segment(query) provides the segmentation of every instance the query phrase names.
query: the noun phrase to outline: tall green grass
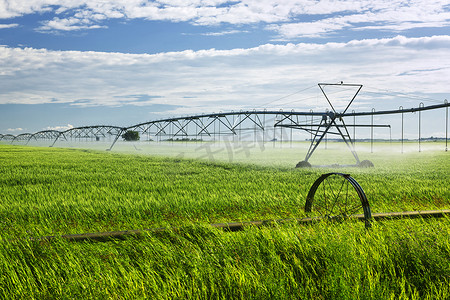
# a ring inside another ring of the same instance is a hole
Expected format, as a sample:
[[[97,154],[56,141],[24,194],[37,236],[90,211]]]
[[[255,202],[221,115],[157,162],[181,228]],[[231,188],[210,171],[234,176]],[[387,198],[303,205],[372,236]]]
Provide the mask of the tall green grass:
[[[0,188],[1,200],[0,205],[1,231],[3,236],[22,236],[51,235],[92,231],[119,230],[125,228],[143,228],[196,222],[205,223],[260,219],[302,217],[306,195],[313,182],[323,173],[333,171],[350,172],[364,189],[374,212],[445,208],[450,206],[450,192],[448,188],[448,153],[444,152],[413,154],[398,157],[394,160],[386,160],[381,157],[372,157],[377,167],[373,169],[300,169],[219,162],[211,162],[155,157],[143,155],[129,155],[83,150],[4,146],[0,147]]]
[[[215,162],[66,149],[24,147],[0,145],[0,299],[79,299],[128,299],[147,298],[170,299],[214,299],[218,298],[257,299],[427,299],[450,299],[450,234],[449,218],[437,220],[408,220],[379,223],[367,232],[361,223],[346,222],[341,224],[320,223],[305,227],[289,224],[261,229],[249,228],[242,232],[230,233],[211,228],[206,224],[228,221],[302,217],[305,198],[310,187],[320,174],[332,171],[349,172],[364,188],[374,212],[444,208],[450,208],[448,152],[393,154],[389,160],[383,155],[373,154],[370,158],[377,167],[373,169],[294,169],[289,167]],[[178,230],[103,243],[89,242],[74,243],[59,239],[49,242],[32,240],[37,236],[156,227],[177,225]]]
[[[262,229],[250,228],[242,232],[228,233],[207,227],[193,226],[174,232],[168,232],[106,243],[85,242],[77,243],[58,240],[49,243],[32,241],[2,242],[0,246],[0,270],[3,277],[0,286],[0,297],[6,299],[77,299],[81,298],[98,299],[140,299],[147,298],[170,299],[447,299],[450,295],[449,287],[450,223],[448,219],[427,221],[417,220],[377,224],[368,232],[358,223],[351,223],[332,225],[321,223],[305,227],[292,224]]]

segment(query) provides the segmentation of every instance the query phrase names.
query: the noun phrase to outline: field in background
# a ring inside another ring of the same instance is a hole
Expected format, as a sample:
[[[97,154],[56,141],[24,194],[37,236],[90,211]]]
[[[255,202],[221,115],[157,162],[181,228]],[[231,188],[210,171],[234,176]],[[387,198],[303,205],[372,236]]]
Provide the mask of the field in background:
[[[112,147],[112,152],[121,153],[192,159],[214,162],[224,162],[254,164],[266,166],[289,167],[295,166],[297,162],[303,160],[310,145],[309,141],[262,141],[258,139],[247,141],[238,141],[226,137],[219,141],[167,141],[163,142],[147,141],[127,142],[119,141]],[[374,142],[373,144],[369,141],[355,143],[360,160],[381,158],[381,160],[403,158],[403,154],[423,152],[443,152],[446,147],[445,140],[424,142],[412,141],[403,142],[395,141]],[[345,143],[324,140],[310,159],[314,165],[332,164],[354,164],[355,160]],[[54,146],[58,148],[86,149],[104,151],[110,148],[113,143],[112,139],[107,142],[97,142],[90,139],[86,140],[80,139],[79,140],[59,141]],[[37,141],[31,140],[30,146],[48,147],[53,141]]]
[[[341,168],[335,169],[294,169],[293,165],[302,160],[307,147],[305,143],[277,145],[232,143],[205,147],[206,143],[180,142],[161,144],[140,142],[135,144],[120,143],[112,152],[63,148],[41,148],[0,145],[0,206],[1,228],[0,271],[4,276],[0,287],[1,298],[44,298],[49,297],[128,298],[145,297],[168,298],[324,298],[361,298],[376,299],[394,297],[444,298],[450,295],[449,287],[450,224],[448,219],[434,220],[395,221],[376,224],[371,231],[365,231],[362,223],[346,223],[335,225],[324,223],[303,227],[291,224],[260,230],[251,228],[239,233],[227,233],[207,227],[208,223],[302,217],[305,198],[310,187],[320,174],[333,171],[349,172],[364,189],[374,212],[450,208],[448,152],[444,152],[442,143],[422,144],[423,152],[416,152],[417,145],[405,145],[405,154],[400,153],[398,144],[376,144],[372,154],[369,143],[358,145],[361,159],[370,159],[377,166],[372,169]],[[105,243],[55,241],[50,243],[33,241],[28,238],[46,235],[148,228],[161,226],[183,226],[181,231]],[[352,163],[352,157],[341,143],[329,143],[313,156],[312,164]],[[132,152],[138,155],[128,155],[121,152]]]

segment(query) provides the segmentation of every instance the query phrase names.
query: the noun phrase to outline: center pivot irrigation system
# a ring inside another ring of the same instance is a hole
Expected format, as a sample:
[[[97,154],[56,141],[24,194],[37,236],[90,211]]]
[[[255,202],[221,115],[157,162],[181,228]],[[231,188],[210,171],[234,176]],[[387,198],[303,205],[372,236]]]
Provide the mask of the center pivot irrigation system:
[[[34,133],[26,133],[15,136],[10,134],[0,135],[0,140],[15,142],[21,141],[27,143],[33,140],[48,140],[53,147],[57,142],[72,140],[89,140],[100,141],[108,139],[112,142],[108,150],[111,150],[119,139],[128,131],[137,131],[142,136],[147,136],[147,140],[167,141],[182,140],[214,140],[222,138],[242,139],[243,132],[248,133],[253,131],[253,135],[256,141],[258,133],[263,145],[268,136],[266,132],[273,127],[273,137],[270,141],[276,141],[278,137],[283,141],[283,129],[290,129],[292,142],[292,130],[301,130],[310,134],[311,141],[304,160],[297,163],[296,167],[311,167],[309,160],[322,141],[330,134],[341,138],[345,143],[355,159],[355,164],[349,166],[372,167],[373,163],[367,160],[360,161],[355,148],[355,130],[352,138],[349,132],[348,127],[368,127],[372,129],[372,142],[373,140],[373,129],[379,127],[389,127],[391,125],[373,124],[373,115],[402,114],[402,148],[403,146],[403,114],[419,112],[419,152],[420,150],[420,111],[446,108],[445,141],[445,148],[447,152],[448,124],[448,110],[449,104],[447,100],[442,104],[427,106],[420,103],[419,107],[407,109],[400,107],[396,110],[377,111],[373,110],[366,112],[349,112],[349,108],[362,88],[362,84],[347,84],[342,82],[337,84],[319,83],[319,87],[331,109],[324,112],[304,111],[275,111],[261,110],[230,112],[224,112],[163,119],[146,122],[126,127],[103,125],[76,127],[63,131],[47,130]],[[328,86],[337,86],[356,89],[356,91],[342,112],[338,112],[324,89]],[[356,116],[372,116],[372,124],[356,124],[355,120]],[[348,124],[343,120],[347,117],[353,117],[353,124]],[[275,135],[276,127],[281,129],[279,137]],[[273,126],[267,124],[273,120]],[[320,122],[316,122],[316,118],[320,118]],[[302,121],[302,116],[307,121]]]

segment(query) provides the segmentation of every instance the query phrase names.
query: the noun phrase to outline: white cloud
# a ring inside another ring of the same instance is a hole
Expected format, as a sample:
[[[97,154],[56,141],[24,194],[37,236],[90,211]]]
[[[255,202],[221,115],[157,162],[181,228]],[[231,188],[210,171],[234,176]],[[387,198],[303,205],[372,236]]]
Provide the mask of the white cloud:
[[[19,24],[0,24],[0,29],[14,28],[19,26]]]
[[[316,100],[321,98],[318,88],[278,101],[273,100],[310,86],[316,87],[317,82],[343,82],[361,83],[366,86],[363,90],[372,87],[434,98],[450,93],[447,81],[450,76],[450,59],[447,52],[450,47],[450,36],[438,36],[418,38],[397,37],[388,39],[371,39],[341,43],[314,44],[308,43],[278,45],[268,44],[248,49],[185,51],[154,54],[134,54],[68,51],[53,51],[42,49],[0,47],[0,104],[11,103],[33,104],[40,103],[70,103],[81,106],[94,105],[123,105],[131,95],[151,95],[145,103],[180,106],[173,114],[183,114],[224,110],[251,109],[269,103],[268,108],[286,108],[303,109],[323,105]],[[372,100],[362,94],[364,101],[391,108],[399,104]],[[136,105],[141,105],[130,99]]]
[[[63,131],[74,128],[74,126],[70,124],[66,124],[68,125],[59,126],[47,127],[44,129],[42,130],[50,130]]]
[[[276,31],[279,35],[278,39],[283,40],[288,40],[293,39],[299,37],[326,37],[329,33],[337,31],[349,26],[350,24],[341,18],[334,18],[332,19],[326,19],[314,22],[291,23],[278,25],[279,24],[267,25],[266,29]]]
[[[9,132],[13,132],[14,133],[23,131],[23,128],[9,128],[5,131]]]
[[[246,24],[267,23],[267,29],[275,31],[280,39],[291,39],[301,37],[315,37],[334,33],[344,29],[369,30],[369,29],[402,31],[415,28],[440,27],[448,27],[450,23],[450,10],[447,0],[416,0],[412,1],[398,0],[388,2],[380,0],[323,0],[319,1],[297,0],[252,0],[230,1],[197,0],[175,1],[158,0],[154,1],[140,0],[106,0],[102,1],[74,0],[14,0],[16,1],[0,2],[0,18],[5,19],[34,13],[51,12],[57,15],[50,20],[44,21],[39,30],[45,32],[94,29],[106,26],[102,23],[108,19],[133,19],[138,18],[150,20],[161,20],[175,22],[187,21],[193,24],[205,26],[224,24],[239,25]]]
[[[360,31],[365,30],[377,30],[394,31],[398,32],[416,28],[428,28],[432,27],[437,28],[446,27],[450,27],[450,12],[447,3],[419,3],[419,1],[409,6],[405,6],[400,0],[400,3],[394,3],[390,6],[386,7],[375,5],[361,11],[349,10],[355,14],[340,15],[308,22],[296,22],[280,24],[272,24],[267,26],[267,29],[275,31],[279,34],[279,39],[291,39],[299,37],[324,37],[343,29],[347,29]]]
[[[201,35],[208,36],[219,36],[230,35],[240,33],[247,33],[250,31],[236,30],[227,30],[229,31],[212,32],[204,33]]]
[[[81,19],[75,18],[61,19],[57,17],[52,20],[44,22],[43,26],[39,27],[39,31],[69,31],[85,29],[92,29],[107,28],[104,26],[96,25],[92,25],[92,21],[88,19]]]

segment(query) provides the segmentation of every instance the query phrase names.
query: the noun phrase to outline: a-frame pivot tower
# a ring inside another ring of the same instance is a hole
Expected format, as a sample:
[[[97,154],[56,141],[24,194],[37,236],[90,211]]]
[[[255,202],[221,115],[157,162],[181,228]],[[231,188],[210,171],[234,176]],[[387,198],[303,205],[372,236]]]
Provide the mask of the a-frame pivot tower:
[[[321,142],[327,134],[332,134],[339,135],[344,141],[353,155],[356,161],[356,165],[360,165],[360,161],[356,152],[354,142],[351,137],[344,121],[342,117],[347,111],[360,91],[363,85],[359,84],[345,84],[342,82],[337,84],[323,83],[319,83],[318,85],[324,96],[330,106],[331,110],[323,114],[320,123],[314,131],[310,146],[306,155],[305,160],[297,164],[297,167],[302,167],[311,166],[308,161]],[[337,112],[333,104],[324,89],[325,86],[331,86],[354,87],[356,91],[348,103],[343,112]]]

